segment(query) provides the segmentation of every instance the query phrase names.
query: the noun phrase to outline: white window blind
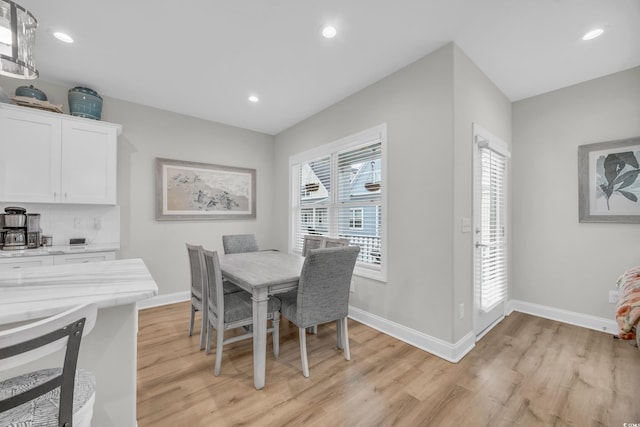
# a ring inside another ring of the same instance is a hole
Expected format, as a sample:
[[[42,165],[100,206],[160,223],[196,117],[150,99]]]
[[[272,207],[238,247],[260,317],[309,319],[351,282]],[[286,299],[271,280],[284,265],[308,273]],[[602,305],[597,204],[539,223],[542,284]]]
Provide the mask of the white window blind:
[[[480,277],[480,310],[487,312],[506,299],[507,294],[508,280],[507,276],[506,201],[506,175],[507,157],[493,150],[486,144],[479,142],[480,175],[480,192],[479,196],[481,213],[476,246],[480,249],[478,272]]]
[[[376,133],[352,137],[344,144],[329,144],[325,153],[318,153],[316,149],[309,158],[303,153],[290,161],[292,173],[292,208],[291,223],[293,252],[302,253],[303,237],[308,234],[344,238],[361,247],[356,268],[356,274],[361,273],[364,268],[373,274],[361,274],[378,279],[382,279],[384,241],[384,220],[383,197],[385,189],[383,179],[383,141],[379,129]]]

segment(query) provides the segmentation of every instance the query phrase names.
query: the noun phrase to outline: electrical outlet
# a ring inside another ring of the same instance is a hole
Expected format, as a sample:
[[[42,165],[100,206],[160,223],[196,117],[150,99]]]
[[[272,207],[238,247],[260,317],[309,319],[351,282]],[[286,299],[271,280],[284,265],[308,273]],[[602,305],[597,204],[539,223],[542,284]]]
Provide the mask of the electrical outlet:
[[[102,219],[98,217],[94,218],[94,229],[97,230],[101,230],[102,228]]]
[[[464,303],[460,303],[459,308],[459,319],[463,319],[464,317]]]
[[[81,228],[83,224],[82,218],[80,217],[75,217],[74,220],[74,228]]]
[[[609,293],[608,298],[609,296],[608,302],[613,304],[617,303],[619,294],[620,293],[616,290],[609,290]]]

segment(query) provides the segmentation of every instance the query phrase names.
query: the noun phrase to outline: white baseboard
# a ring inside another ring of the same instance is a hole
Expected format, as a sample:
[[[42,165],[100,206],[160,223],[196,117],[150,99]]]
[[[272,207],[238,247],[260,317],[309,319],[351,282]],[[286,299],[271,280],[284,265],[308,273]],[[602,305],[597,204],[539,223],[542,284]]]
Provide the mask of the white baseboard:
[[[190,291],[185,291],[183,292],[179,292],[168,294],[162,294],[148,299],[142,300],[137,303],[138,310],[161,306],[180,302],[189,301],[190,297]]]
[[[349,317],[357,321],[450,362],[457,363],[475,347],[476,338],[473,331],[468,332],[462,339],[453,344],[423,333],[352,306],[349,306]],[[506,314],[516,311],[599,331],[616,334],[618,330],[617,323],[613,320],[517,300],[509,300],[507,304]],[[186,301],[191,297],[189,291],[158,295],[150,299],[138,301],[138,309],[144,309]],[[492,328],[487,328],[487,332]]]
[[[349,317],[357,321],[407,343],[437,356],[450,362],[455,363],[459,362],[475,345],[475,337],[471,331],[455,344],[450,343],[415,330],[354,307],[349,305]]]
[[[556,308],[517,300],[510,300],[507,304],[507,313],[511,313],[512,311],[516,311],[566,323],[590,329],[613,334],[617,334],[618,328],[616,321],[611,319],[603,318]]]

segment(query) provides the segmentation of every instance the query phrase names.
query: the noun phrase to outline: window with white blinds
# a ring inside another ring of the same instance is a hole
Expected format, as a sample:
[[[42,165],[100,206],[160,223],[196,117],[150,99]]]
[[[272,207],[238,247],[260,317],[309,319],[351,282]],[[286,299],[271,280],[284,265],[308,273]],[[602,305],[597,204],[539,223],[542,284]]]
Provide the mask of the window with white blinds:
[[[295,253],[302,253],[304,235],[318,235],[348,239],[352,245],[358,245],[361,249],[354,273],[380,280],[386,280],[385,258],[384,253],[385,246],[384,207],[386,185],[384,179],[384,149],[386,137],[386,126],[382,125],[377,127],[295,156],[290,159],[291,171],[291,194],[292,208],[290,217],[291,241],[291,250]]]
[[[508,286],[507,277],[507,243],[506,232],[507,220],[506,197],[506,176],[507,158],[499,152],[495,151],[486,143],[479,142],[480,182],[479,194],[480,210],[480,221],[477,233],[476,245],[480,251],[478,270],[480,282],[480,308],[483,312],[487,312],[506,299]]]

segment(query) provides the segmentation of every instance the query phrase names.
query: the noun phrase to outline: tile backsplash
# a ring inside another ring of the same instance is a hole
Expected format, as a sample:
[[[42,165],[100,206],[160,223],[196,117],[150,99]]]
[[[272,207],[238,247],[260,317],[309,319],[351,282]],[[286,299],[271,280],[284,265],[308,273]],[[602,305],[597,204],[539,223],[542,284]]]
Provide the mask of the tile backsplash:
[[[43,235],[49,235],[53,237],[53,245],[67,245],[70,238],[85,238],[87,244],[120,243],[120,206],[88,205],[65,205],[27,203],[0,203],[0,213],[4,212],[6,206],[19,206],[25,208],[28,213],[40,213],[40,225]]]

